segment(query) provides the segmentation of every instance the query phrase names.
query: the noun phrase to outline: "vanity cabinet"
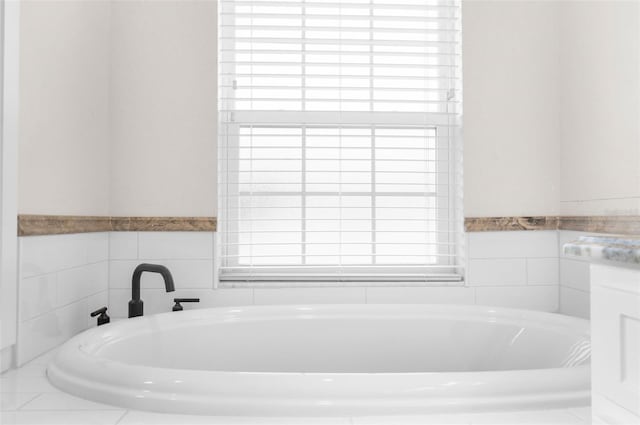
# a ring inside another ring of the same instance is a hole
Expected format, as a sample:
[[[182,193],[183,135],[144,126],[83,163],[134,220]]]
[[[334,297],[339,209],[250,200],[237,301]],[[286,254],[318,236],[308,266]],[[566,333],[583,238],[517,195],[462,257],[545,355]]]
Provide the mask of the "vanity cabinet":
[[[592,408],[594,424],[640,424],[640,268],[633,266],[616,266],[601,264],[591,264],[591,313],[592,335]]]

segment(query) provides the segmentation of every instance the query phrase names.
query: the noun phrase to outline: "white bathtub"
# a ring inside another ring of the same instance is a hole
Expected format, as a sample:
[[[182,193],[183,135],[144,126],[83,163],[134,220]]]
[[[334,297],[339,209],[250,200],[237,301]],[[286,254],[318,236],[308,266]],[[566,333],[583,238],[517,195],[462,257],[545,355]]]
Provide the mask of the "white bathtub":
[[[578,406],[589,404],[590,339],[587,321],[548,313],[473,306],[432,305],[313,305],[203,309],[136,318],[89,330],[67,341],[47,369],[48,377],[54,385],[77,396],[129,408],[167,412],[218,415],[330,416],[414,414]]]

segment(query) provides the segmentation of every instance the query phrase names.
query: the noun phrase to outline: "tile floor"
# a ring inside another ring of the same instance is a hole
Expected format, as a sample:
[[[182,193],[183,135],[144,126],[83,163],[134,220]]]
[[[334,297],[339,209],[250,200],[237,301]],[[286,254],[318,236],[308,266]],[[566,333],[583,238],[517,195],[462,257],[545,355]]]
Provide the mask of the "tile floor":
[[[72,396],[58,390],[49,383],[45,375],[46,365],[56,350],[38,357],[18,370],[12,370],[0,375],[0,424],[5,425],[19,424],[50,425],[58,424],[65,425],[201,425],[205,424],[220,425],[224,424],[235,425],[301,425],[306,424],[323,425],[419,425],[449,424],[464,425],[499,425],[523,424],[532,425],[590,425],[590,411],[589,407],[581,408],[541,411],[532,411],[447,415],[376,417],[331,418],[271,418],[215,417],[184,415],[175,415],[129,410],[113,406],[93,402]]]

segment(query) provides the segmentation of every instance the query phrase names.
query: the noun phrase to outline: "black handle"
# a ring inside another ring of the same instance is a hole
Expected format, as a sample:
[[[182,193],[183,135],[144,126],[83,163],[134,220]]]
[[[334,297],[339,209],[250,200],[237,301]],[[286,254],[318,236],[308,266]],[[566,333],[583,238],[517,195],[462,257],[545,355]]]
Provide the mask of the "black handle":
[[[97,325],[100,326],[105,324],[110,323],[110,318],[107,314],[107,307],[105,306],[91,313],[90,312],[91,317],[99,316],[97,320]]]
[[[200,302],[200,299],[198,298],[174,298],[174,302],[178,303],[187,302],[193,302],[195,303]]]
[[[91,313],[90,314],[91,317],[96,317],[94,316],[105,314],[107,311],[107,307],[105,306]]]
[[[175,305],[173,306],[172,311],[182,311],[183,309],[183,305],[182,307],[181,303],[186,302],[191,302],[193,303],[200,302],[200,298],[174,298]]]

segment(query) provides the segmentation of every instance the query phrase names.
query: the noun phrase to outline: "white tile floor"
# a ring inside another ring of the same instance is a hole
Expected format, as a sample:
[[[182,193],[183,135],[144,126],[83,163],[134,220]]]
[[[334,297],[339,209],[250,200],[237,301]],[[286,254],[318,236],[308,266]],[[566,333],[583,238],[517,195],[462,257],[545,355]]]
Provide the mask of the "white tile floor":
[[[114,406],[97,403],[72,396],[58,390],[49,383],[45,375],[46,365],[54,352],[52,351],[36,359],[19,369],[0,375],[0,424],[5,425],[17,424],[50,425],[56,424],[69,425],[199,425],[207,424],[218,425],[226,424],[233,425],[301,425],[305,424],[322,425],[426,425],[443,424],[476,425],[509,425],[513,424],[542,425],[590,425],[590,411],[588,407],[571,409],[470,414],[418,416],[331,418],[261,418],[239,417],[215,417],[184,415],[175,415],[129,410]]]

